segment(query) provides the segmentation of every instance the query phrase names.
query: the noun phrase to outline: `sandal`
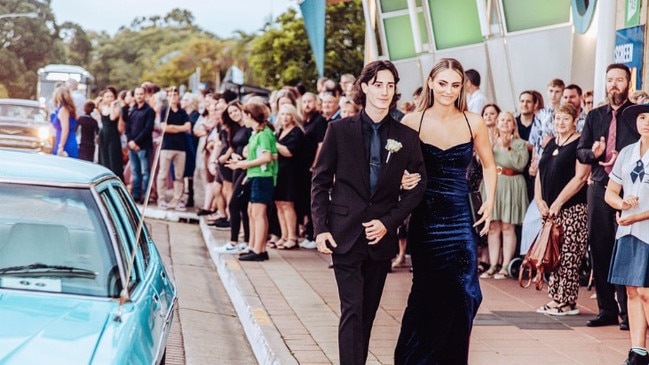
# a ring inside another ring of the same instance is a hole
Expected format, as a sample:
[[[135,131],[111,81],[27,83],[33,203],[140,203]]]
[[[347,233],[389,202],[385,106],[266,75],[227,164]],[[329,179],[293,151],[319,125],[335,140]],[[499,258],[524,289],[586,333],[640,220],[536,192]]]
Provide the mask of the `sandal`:
[[[545,314],[546,313],[552,309],[556,308],[556,307],[560,304],[554,301],[552,301],[536,309],[536,312],[539,313]]]
[[[295,249],[299,248],[299,246],[296,239],[292,239],[291,238],[284,240],[284,243],[280,244],[278,242],[277,249],[282,250],[286,250]],[[294,243],[292,245],[288,245],[286,244],[290,242]]]
[[[489,278],[493,277],[496,273],[498,269],[497,266],[491,266],[487,271],[483,272],[480,276],[480,278]]]
[[[274,249],[280,248],[286,241],[286,239],[282,238],[281,238],[277,241],[271,241],[273,240],[267,242],[267,247]]]
[[[579,309],[576,307],[576,303],[562,303],[557,306],[558,307],[553,307],[549,309],[549,310],[545,313],[549,315],[558,316],[575,315],[579,314]]]
[[[405,256],[397,256],[393,261],[391,264],[391,269],[394,269],[399,268],[405,266]]]
[[[490,268],[490,265],[486,262],[479,262],[477,266],[478,273],[481,274],[486,271]]]
[[[505,279],[510,277],[509,272],[504,268],[503,267],[500,271],[493,276],[494,279],[499,280]]]

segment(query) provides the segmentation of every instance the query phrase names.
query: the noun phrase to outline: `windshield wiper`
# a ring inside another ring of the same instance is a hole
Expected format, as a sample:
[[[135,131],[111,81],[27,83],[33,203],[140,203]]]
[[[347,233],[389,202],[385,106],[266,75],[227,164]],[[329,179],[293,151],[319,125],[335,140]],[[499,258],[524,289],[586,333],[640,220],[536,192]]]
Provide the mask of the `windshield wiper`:
[[[51,265],[39,263],[33,263],[35,264],[0,268],[0,276],[18,276],[35,277],[46,276],[52,274],[56,274],[56,276],[62,276],[79,277],[93,279],[99,274],[91,270],[69,266],[59,265]]]

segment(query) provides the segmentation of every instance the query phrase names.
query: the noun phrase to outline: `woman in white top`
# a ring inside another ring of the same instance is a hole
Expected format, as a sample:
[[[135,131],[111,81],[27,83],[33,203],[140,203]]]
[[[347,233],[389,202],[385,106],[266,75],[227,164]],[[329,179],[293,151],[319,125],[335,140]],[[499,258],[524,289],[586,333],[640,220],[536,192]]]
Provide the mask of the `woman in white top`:
[[[649,163],[649,105],[634,105],[624,110],[623,115],[626,120],[636,120],[637,130],[641,137],[639,141],[624,148],[620,151],[610,175],[605,195],[606,202],[615,209],[620,210],[616,217],[618,225],[608,281],[613,284],[625,285],[628,297],[628,313],[631,341],[631,349],[625,364],[649,364],[649,356],[646,349],[646,332],[648,328],[649,304],[649,168],[645,174],[645,168]],[[619,195],[623,190],[623,196]]]

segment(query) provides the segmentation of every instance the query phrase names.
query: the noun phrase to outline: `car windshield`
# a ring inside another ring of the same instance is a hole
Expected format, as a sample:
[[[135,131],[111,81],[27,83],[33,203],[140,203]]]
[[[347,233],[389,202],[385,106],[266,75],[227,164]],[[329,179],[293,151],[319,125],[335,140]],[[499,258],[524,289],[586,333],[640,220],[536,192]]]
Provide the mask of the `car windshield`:
[[[110,296],[114,294],[108,283],[116,279],[109,276],[114,275],[115,258],[107,231],[90,189],[58,187],[49,187],[19,184],[0,183],[0,199],[2,206],[0,213],[0,288],[100,296]]]
[[[0,117],[10,118],[25,119],[29,119],[41,122],[45,122],[47,119],[47,115],[45,111],[41,108],[32,106],[9,104],[0,104]]]

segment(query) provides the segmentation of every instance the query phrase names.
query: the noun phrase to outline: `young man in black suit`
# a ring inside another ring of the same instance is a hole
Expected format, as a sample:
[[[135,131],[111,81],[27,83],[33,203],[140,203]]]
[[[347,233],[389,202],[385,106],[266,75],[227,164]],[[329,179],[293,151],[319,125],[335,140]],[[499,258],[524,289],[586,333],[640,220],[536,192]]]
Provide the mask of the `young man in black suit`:
[[[398,98],[396,87],[399,79],[397,70],[390,61],[375,61],[365,66],[354,85],[356,100],[364,109],[357,115],[330,123],[314,171],[312,183],[312,212],[317,248],[322,253],[333,254],[333,264],[341,305],[341,315],[339,327],[339,342],[340,364],[364,364],[367,358],[371,329],[380,301],[386,277],[398,248],[397,228],[422,199],[425,188],[425,171],[418,134],[410,128],[395,121],[389,114],[390,108],[395,105]],[[409,190],[401,190],[401,181],[404,173],[421,177],[404,182]]]

